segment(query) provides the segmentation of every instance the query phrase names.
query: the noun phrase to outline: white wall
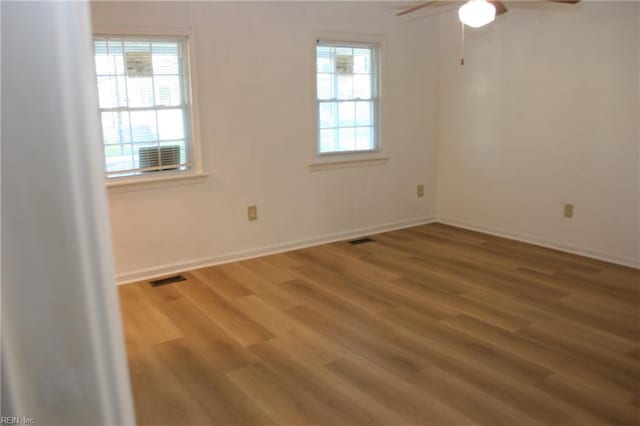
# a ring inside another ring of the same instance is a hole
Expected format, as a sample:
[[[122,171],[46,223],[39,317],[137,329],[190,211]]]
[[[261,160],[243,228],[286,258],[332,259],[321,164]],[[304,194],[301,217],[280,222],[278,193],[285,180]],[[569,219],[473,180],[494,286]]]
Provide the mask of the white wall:
[[[184,2],[108,3],[99,2],[92,4],[94,26],[192,27],[196,38],[196,58],[205,169],[211,175],[202,182],[134,192],[110,191],[110,203],[116,264],[119,280],[128,280],[268,250],[285,248],[298,242],[310,242],[363,231],[426,221],[435,216],[435,164],[437,89],[437,26],[398,22],[387,3],[322,3],[302,2],[250,3]],[[313,40],[315,32],[346,32],[382,35],[384,45],[382,78],[383,142],[390,161],[383,165],[311,172],[308,167],[312,152],[314,108]],[[248,223],[245,208],[252,204],[258,204],[259,221]],[[425,198],[416,198],[416,184],[425,183]]]
[[[487,28],[467,31],[466,66],[459,67],[459,28],[454,10],[438,9],[435,17],[415,16],[399,20],[388,3],[261,2],[253,3],[184,2],[92,3],[95,26],[192,27],[197,43],[196,59],[205,169],[211,174],[205,180],[146,190],[109,191],[116,265],[120,281],[142,277],[378,229],[429,220],[437,214],[439,220],[567,249],[624,263],[637,263],[640,252],[639,48],[639,4],[626,2],[582,2],[577,5],[511,3],[509,12]],[[385,165],[314,172],[308,171],[313,137],[313,34],[330,31],[381,34],[385,42],[383,72],[383,141],[391,160]],[[258,204],[259,222],[246,222],[246,206]],[[562,217],[563,203],[575,204],[575,217],[569,220]],[[425,183],[425,198],[415,198],[415,184]]]
[[[97,99],[93,73],[89,8],[86,2],[6,2],[1,3],[2,75],[2,222],[2,342],[2,379],[1,424],[11,424],[3,416],[16,416],[22,425],[27,416],[37,425],[135,425],[118,301],[114,283],[106,195],[102,180],[100,147],[95,110]]]
[[[467,31],[465,66],[459,67],[459,27],[454,11],[440,17],[440,65],[438,190],[437,203],[439,220],[504,234],[631,264],[638,264],[640,253],[639,86],[639,4],[629,2],[582,2],[577,5],[511,3],[509,12],[487,28]],[[563,203],[574,203],[574,218],[570,220],[562,217]]]

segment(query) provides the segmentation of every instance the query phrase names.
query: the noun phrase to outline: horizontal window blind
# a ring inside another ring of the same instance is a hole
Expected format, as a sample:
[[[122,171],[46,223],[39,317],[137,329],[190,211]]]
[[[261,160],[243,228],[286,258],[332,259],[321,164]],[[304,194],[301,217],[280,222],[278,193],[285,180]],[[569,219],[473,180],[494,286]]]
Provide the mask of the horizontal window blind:
[[[328,42],[318,41],[316,51],[318,126],[318,150],[320,154],[370,151],[378,149],[378,65],[377,61],[378,49],[375,45]]]
[[[95,36],[94,40],[95,58],[100,114],[105,157],[105,173],[108,178],[141,175],[153,172],[170,171],[185,171],[191,169],[190,115],[188,93],[188,70],[184,55],[186,39],[182,37],[155,37]]]

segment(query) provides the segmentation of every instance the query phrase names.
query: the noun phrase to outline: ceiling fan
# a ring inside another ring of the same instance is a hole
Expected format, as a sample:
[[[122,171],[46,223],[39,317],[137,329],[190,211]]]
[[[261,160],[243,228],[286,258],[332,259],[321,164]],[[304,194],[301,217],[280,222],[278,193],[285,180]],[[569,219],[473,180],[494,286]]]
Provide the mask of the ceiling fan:
[[[468,26],[476,28],[486,25],[493,21],[495,17],[506,13],[508,10],[503,1],[485,0],[469,0],[460,7],[458,11],[459,18],[462,23]],[[456,3],[443,0],[434,0],[409,8],[398,13],[395,15],[400,16],[408,14],[427,7],[439,5],[447,3]],[[575,4],[581,0],[538,0],[541,2],[549,2]]]

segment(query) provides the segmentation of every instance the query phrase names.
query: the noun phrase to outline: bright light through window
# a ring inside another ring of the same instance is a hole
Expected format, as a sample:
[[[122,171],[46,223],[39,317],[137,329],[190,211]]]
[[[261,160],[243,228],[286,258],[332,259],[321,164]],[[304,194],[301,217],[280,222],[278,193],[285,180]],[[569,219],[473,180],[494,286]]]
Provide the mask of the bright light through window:
[[[101,122],[105,156],[105,173],[107,177],[117,177],[141,175],[161,171],[185,171],[191,169],[191,147],[187,71],[185,60],[185,38],[150,38],[115,36],[96,36],[94,40],[95,58]]]
[[[378,118],[378,103],[377,90],[378,84],[377,47],[368,45],[353,45],[346,43],[318,42],[316,50],[318,121],[318,153],[323,154],[374,151],[379,147],[377,126]]]

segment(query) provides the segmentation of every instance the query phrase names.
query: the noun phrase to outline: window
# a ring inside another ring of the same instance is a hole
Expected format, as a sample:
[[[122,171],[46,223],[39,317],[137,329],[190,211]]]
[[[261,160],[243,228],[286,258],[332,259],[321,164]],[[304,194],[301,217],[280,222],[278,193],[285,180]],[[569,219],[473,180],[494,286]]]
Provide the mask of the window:
[[[105,157],[105,174],[107,178],[149,176],[157,176],[159,172],[183,172],[193,170],[194,164],[192,128],[186,37],[98,36],[94,36],[94,44],[100,116]]]
[[[377,151],[380,145],[378,127],[379,104],[378,93],[378,46],[369,44],[318,41],[316,49],[318,130],[318,142],[317,149],[319,155]]]

